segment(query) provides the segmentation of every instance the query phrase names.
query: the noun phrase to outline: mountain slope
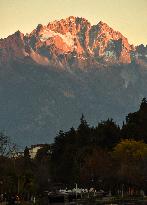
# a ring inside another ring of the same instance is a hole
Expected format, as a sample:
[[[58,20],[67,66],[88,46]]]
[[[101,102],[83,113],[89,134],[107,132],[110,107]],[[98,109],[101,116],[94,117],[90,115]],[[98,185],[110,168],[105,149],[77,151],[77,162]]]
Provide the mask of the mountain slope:
[[[75,17],[71,16],[66,19],[63,19],[59,21],[55,21],[50,23],[46,26],[40,24],[29,34],[24,35],[19,31],[5,39],[0,39],[0,63],[7,63],[11,60],[14,60],[28,57],[38,64],[49,66],[54,66],[60,68],[72,68],[76,67],[80,68],[95,67],[99,67],[103,64],[126,64],[130,63],[135,51],[134,47],[128,43],[128,40],[119,32],[115,31],[106,24],[107,23],[100,22],[96,25],[91,25],[87,20],[83,18]]]
[[[50,23],[46,26],[40,25],[29,34],[25,35],[18,31],[7,38],[0,40],[0,126],[1,130],[6,130],[7,134],[11,136],[15,142],[23,146],[35,143],[51,142],[60,129],[66,130],[72,126],[77,126],[83,112],[89,122],[94,125],[100,120],[112,118],[121,124],[127,114],[136,110],[142,98],[147,96],[147,91],[146,87],[147,83],[146,56],[146,52],[145,47],[135,47],[129,44],[127,39],[119,32],[115,31],[106,24],[101,22],[93,26],[84,18],[72,17]]]

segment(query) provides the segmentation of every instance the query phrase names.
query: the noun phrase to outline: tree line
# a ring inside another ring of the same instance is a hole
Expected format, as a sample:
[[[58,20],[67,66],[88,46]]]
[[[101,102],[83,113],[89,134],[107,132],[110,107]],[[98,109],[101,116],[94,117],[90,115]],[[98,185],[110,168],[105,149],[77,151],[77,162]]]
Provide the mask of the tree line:
[[[70,187],[74,187],[76,182],[80,187],[87,188],[93,187],[98,190],[102,189],[106,191],[110,191],[115,194],[119,194],[123,188],[125,192],[130,195],[138,194],[140,190],[147,191],[147,100],[144,98],[141,103],[138,111],[127,115],[126,120],[121,127],[118,125],[111,119],[99,122],[96,126],[89,126],[83,114],[80,120],[80,123],[77,129],[73,128],[73,127],[66,132],[60,131],[56,137],[52,147],[50,145],[46,145],[38,151],[35,158],[31,160],[28,148],[26,147],[24,151],[24,156],[18,157],[9,156],[10,146],[13,151],[14,146],[8,145],[9,138],[2,134],[0,136],[0,192],[10,192],[20,193],[25,198],[29,198],[32,194],[40,193],[53,188],[55,185],[60,184],[60,186]]]

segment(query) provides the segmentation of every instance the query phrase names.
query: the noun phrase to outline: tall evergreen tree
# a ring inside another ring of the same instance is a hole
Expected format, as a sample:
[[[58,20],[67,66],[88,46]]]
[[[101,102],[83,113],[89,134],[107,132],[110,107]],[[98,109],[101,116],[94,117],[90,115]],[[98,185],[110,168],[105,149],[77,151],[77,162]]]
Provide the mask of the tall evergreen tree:
[[[140,106],[139,110],[136,112],[128,114],[128,116],[126,118],[126,123],[122,128],[122,136],[125,138],[139,140],[144,140],[144,142],[147,142],[147,102],[146,98],[143,98],[143,99]]]
[[[103,121],[100,123],[98,125],[95,129],[94,133],[95,141],[96,145],[102,148],[108,148],[106,149],[112,148],[119,142],[120,138],[120,129],[118,125],[116,125],[115,121],[114,123],[112,119],[108,119],[107,121]]]

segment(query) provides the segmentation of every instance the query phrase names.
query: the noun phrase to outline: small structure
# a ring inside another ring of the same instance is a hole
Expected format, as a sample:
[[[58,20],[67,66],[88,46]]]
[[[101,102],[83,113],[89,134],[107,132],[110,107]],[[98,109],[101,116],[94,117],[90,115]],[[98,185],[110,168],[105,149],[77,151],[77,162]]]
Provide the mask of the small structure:
[[[32,146],[28,148],[29,147],[25,147],[28,149],[29,154],[31,159],[34,159],[35,158],[38,151],[39,150],[47,145],[49,145],[49,148],[48,153],[51,154],[52,154],[52,144],[38,144],[34,145],[30,145]],[[24,151],[18,151],[20,152],[13,151],[12,156],[10,157],[17,158],[25,156],[24,155]]]
[[[29,149],[30,158],[33,159],[35,158],[38,151],[39,150],[45,146],[45,144],[37,144],[35,145],[31,145],[31,147]]]

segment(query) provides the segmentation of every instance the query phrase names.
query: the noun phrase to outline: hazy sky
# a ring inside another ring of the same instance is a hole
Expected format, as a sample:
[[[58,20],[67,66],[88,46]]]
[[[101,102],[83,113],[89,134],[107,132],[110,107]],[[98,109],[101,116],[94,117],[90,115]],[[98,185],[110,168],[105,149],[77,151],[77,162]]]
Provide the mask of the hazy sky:
[[[120,31],[123,35],[127,37],[131,43],[136,44],[147,44],[147,0],[0,0],[0,38],[6,37],[10,34],[14,33],[17,29],[24,33],[30,33],[39,23],[47,25],[45,24],[56,19],[58,20],[70,16],[76,16],[83,17],[89,20],[91,24],[97,24],[101,20],[106,23],[114,29]]]

